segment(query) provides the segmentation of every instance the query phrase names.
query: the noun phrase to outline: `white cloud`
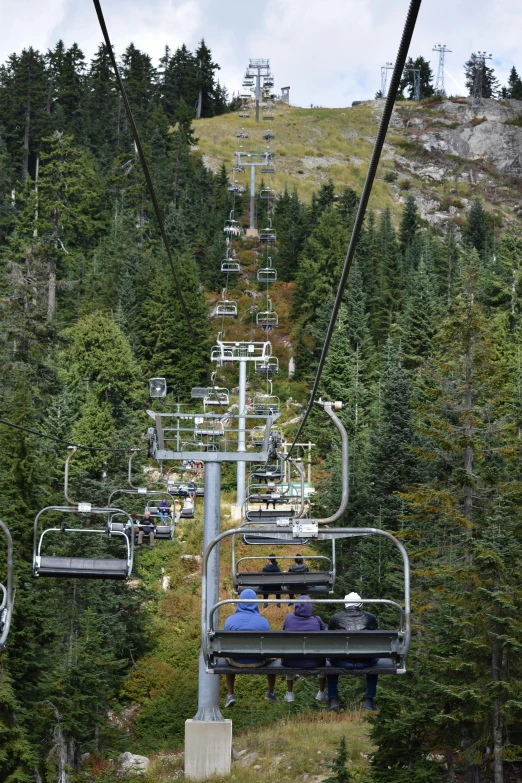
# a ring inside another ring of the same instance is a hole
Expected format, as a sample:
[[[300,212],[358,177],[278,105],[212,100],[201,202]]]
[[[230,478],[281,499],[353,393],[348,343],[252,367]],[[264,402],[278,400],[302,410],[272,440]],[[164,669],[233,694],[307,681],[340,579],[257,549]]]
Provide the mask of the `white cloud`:
[[[238,91],[249,57],[270,57],[277,87],[290,83],[292,103],[305,106],[311,103],[327,106],[348,105],[352,100],[372,97],[380,85],[380,65],[395,58],[409,1],[391,2],[384,0],[266,0],[263,4],[238,0],[103,0],[103,9],[111,37],[119,53],[131,42],[158,58],[167,42],[173,49],[184,41],[192,50],[203,36],[222,68],[219,76],[231,92]],[[493,3],[473,0],[439,0],[436,4],[424,0],[410,52],[414,56],[422,54],[436,70],[437,56],[432,50],[433,43],[444,42],[454,51],[447,56],[446,67],[458,84],[463,84],[463,64],[472,51],[485,50],[493,52],[493,63],[500,81],[504,84],[513,63],[522,71],[519,39],[522,12],[512,0],[497,0]],[[2,24],[0,28],[0,60],[4,60],[8,54],[30,45],[45,51],[61,37],[68,46],[76,40],[88,57],[92,56],[101,38],[92,0],[0,0]],[[459,92],[454,83],[447,78],[448,92]]]

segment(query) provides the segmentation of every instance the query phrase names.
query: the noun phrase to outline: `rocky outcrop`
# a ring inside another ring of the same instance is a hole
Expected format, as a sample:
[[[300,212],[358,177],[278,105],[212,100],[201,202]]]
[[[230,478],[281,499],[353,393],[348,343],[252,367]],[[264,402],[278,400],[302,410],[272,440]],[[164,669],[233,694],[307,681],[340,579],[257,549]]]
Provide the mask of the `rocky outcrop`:
[[[133,754],[129,752],[122,753],[118,759],[120,772],[126,774],[126,773],[143,774],[147,772],[150,764],[150,760],[144,756]]]
[[[522,101],[511,100],[499,102],[487,98],[476,107],[472,106],[471,102],[459,103],[445,100],[435,114],[444,114],[442,119],[462,123],[458,128],[442,127],[437,131],[430,130],[417,137],[427,151],[437,150],[471,160],[485,159],[503,173],[519,173],[522,169],[522,127],[505,123],[522,115]]]

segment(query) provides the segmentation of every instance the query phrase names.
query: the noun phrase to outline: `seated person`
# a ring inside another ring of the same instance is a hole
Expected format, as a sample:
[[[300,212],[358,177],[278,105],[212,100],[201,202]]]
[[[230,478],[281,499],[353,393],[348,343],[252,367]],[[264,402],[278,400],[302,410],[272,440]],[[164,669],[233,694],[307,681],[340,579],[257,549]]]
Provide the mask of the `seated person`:
[[[253,599],[248,603],[238,603],[234,614],[227,618],[224,625],[224,630],[266,631],[270,629],[269,621],[260,615],[256,595],[252,589],[244,589],[240,595],[240,599]],[[268,659],[257,656],[238,656],[234,658],[226,658],[228,663],[239,668],[249,668],[258,667],[270,663],[272,659]],[[228,694],[226,700],[225,707],[232,707],[237,703],[234,691],[235,674],[227,674],[226,678]],[[275,692],[276,674],[267,675],[268,683],[268,690],[265,696],[266,700],[274,702],[279,701]]]
[[[165,525],[168,523],[168,518],[170,510],[169,503],[164,495],[158,505],[158,510],[162,524]]]
[[[281,569],[280,569],[276,559],[275,555],[272,554],[268,557],[266,565],[262,568],[262,573],[281,573]],[[274,592],[274,595],[277,599],[278,593],[280,596],[281,585],[273,585],[272,588]],[[269,592],[263,594],[264,601],[267,601],[269,597]],[[269,605],[265,602],[264,606],[265,608]]]
[[[327,627],[321,618],[312,614],[312,603],[310,597],[302,594],[299,598],[299,603],[295,603],[294,612],[286,615],[283,625],[283,631],[297,631],[301,632],[310,631],[326,631]],[[286,658],[282,658],[281,662],[283,666],[293,668],[300,668],[304,669],[325,666],[326,662],[325,658],[318,659]],[[295,700],[293,689],[295,675],[286,675],[287,691],[284,698],[285,702],[292,702]],[[319,677],[319,689],[316,699],[319,701],[326,701],[325,686],[326,677]]]
[[[191,480],[188,485],[188,492],[189,496],[193,501],[195,506],[196,497],[197,487],[196,483],[192,480]]]
[[[138,535],[138,548],[141,548],[143,540],[144,535],[147,535],[149,538],[149,545],[150,549],[154,548],[155,541],[154,536],[156,529],[153,521],[151,517],[150,511],[146,511],[142,522],[140,528]]]
[[[289,573],[308,573],[310,569],[303,559],[302,555],[297,554],[295,558],[294,562],[289,569]],[[289,594],[289,599],[294,599],[296,594]],[[303,588],[305,587],[303,584]]]
[[[328,630],[378,630],[378,622],[376,617],[372,614],[363,610],[363,604],[361,596],[354,591],[345,596],[345,609],[338,612],[331,617],[328,626]],[[365,700],[362,708],[376,711],[375,699],[377,688],[378,674],[367,674]],[[338,683],[339,675],[328,675],[328,711],[335,711],[339,709],[338,696]],[[331,666],[349,669],[375,666],[379,659],[354,660],[330,659]]]

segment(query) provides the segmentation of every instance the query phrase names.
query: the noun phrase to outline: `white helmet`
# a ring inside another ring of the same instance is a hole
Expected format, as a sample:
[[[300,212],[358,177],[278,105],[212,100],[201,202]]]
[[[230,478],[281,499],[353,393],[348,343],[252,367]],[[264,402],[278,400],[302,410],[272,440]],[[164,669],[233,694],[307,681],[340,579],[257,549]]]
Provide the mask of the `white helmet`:
[[[363,604],[361,596],[355,592],[351,592],[345,596],[345,608],[350,608],[348,607],[355,606],[361,608]]]

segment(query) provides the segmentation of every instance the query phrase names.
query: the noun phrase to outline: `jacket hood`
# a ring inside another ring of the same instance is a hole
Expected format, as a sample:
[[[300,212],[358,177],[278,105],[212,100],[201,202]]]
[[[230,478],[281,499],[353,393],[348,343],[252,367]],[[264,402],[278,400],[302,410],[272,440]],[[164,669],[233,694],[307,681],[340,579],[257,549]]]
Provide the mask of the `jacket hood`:
[[[312,603],[310,598],[305,595],[299,596],[300,603],[296,603],[294,612],[296,616],[304,618],[308,618],[312,616]]]
[[[237,604],[236,611],[238,613],[246,612],[259,614],[259,610],[257,600],[257,595],[253,590],[249,589],[244,589],[240,595],[240,599],[253,599],[253,603],[241,603]]]

